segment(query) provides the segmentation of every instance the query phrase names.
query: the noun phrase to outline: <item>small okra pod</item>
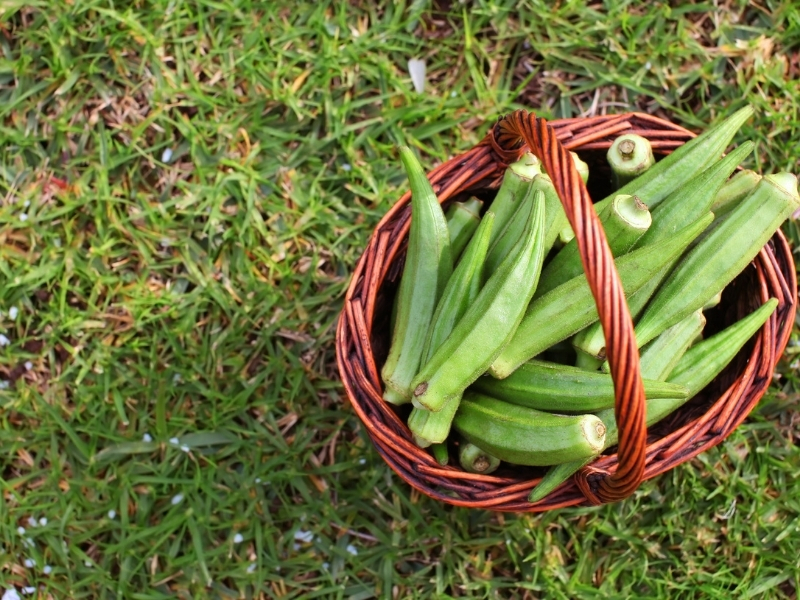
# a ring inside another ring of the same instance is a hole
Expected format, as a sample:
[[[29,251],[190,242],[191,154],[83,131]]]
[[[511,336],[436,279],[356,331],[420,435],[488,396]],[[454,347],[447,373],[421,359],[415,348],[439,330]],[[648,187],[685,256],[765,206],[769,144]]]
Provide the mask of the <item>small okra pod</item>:
[[[561,231],[565,228],[569,228],[569,223],[562,204],[560,200],[550,177],[543,173],[535,179],[533,183],[533,187],[535,191],[541,190],[544,194],[545,202],[544,247],[545,256],[553,246]]]
[[[453,270],[449,232],[444,214],[436,196],[420,164],[412,152],[404,147],[399,152],[409,179],[411,191],[411,222],[406,260],[398,292],[396,319],[389,354],[381,372],[385,384],[384,399],[389,402],[400,404],[410,401],[412,391],[410,384],[420,365],[423,350],[436,305]]]
[[[567,416],[553,414],[511,404],[472,392],[466,392],[454,421],[454,427],[462,437],[503,461],[518,465],[543,466],[592,457],[599,453],[605,442],[605,426],[600,419],[591,414]]]
[[[603,227],[609,247],[613,256],[618,256],[627,252],[651,225],[652,219],[648,208],[635,196],[619,195],[598,215]],[[535,297],[540,297],[562,284],[584,273],[576,241],[574,238],[554,256],[543,270]]]
[[[494,232],[490,241],[490,248],[495,240],[501,235],[510,219],[519,208],[523,200],[527,195],[532,182],[541,172],[541,164],[538,158],[531,153],[526,153],[516,162],[511,164],[506,170],[500,187],[494,199],[490,205],[490,209],[495,215]]]
[[[607,160],[613,172],[616,185],[618,189],[642,174],[656,163],[650,142],[645,138],[636,134],[625,134],[617,138],[612,144],[607,153]]]
[[[589,173],[589,168],[587,163],[582,160],[576,152],[569,151],[569,153],[572,159],[574,165],[579,174],[580,177],[584,184],[588,183]]]
[[[474,197],[464,202],[454,202],[449,208],[446,214],[448,229],[450,234],[451,252],[454,262],[456,262],[472,237],[478,226],[480,221],[480,213],[482,202]]]
[[[444,442],[449,435],[454,417],[461,401],[461,394],[448,399],[437,412],[416,406],[413,407],[408,419],[408,427],[416,439],[424,440],[427,445]]]
[[[614,382],[609,374],[589,371],[574,367],[538,360],[532,360],[523,364],[507,378],[500,380],[487,376],[479,378],[470,388],[497,399],[521,406],[554,413],[572,413],[589,412],[613,406],[615,401]],[[687,392],[682,388],[673,384],[645,379],[644,386],[646,397],[669,397],[684,396]]]
[[[705,237],[683,258],[653,297],[635,328],[637,343],[640,347],[656,337],[660,333],[702,307],[708,300],[721,291],[751,262],[780,226],[800,205],[800,197],[797,190],[797,177],[788,173],[765,176],[747,197],[713,230]]]
[[[743,108],[697,137],[687,142],[659,161],[644,173],[621,188],[614,194],[596,204],[597,213],[618,194],[636,195],[652,210],[671,193],[713,162],[719,159],[740,127],[754,113],[750,106]]]
[[[432,452],[435,459],[440,466],[447,466],[449,462],[449,454],[446,442],[438,444],[433,444],[431,447]]]
[[[434,411],[440,411],[447,401],[458,396],[487,369],[513,335],[535,290],[544,256],[543,245],[544,203],[541,194],[535,196],[527,228],[515,248],[486,282],[475,301],[453,330],[451,334],[422,368],[412,382],[415,406]]]
[[[640,351],[640,370],[643,378],[661,381],[666,381],[676,365],[690,346],[701,333],[706,322],[705,316],[699,310],[692,313],[680,322],[664,331],[655,339]],[[655,397],[646,393],[647,398]]]
[[[488,474],[493,472],[500,466],[501,460],[475,445],[469,442],[463,441],[459,448],[459,460],[460,464],[465,471],[472,473]]]
[[[692,398],[717,376],[734,358],[749,340],[763,325],[777,307],[778,301],[773,298],[749,315],[715,335],[697,344],[685,352],[670,375],[668,381],[682,386],[688,390],[688,398],[678,398],[646,399],[646,426],[650,427],[676,410]],[[540,500],[568,479],[573,474],[593,459],[586,459],[563,463],[549,470],[540,483],[529,495],[529,501],[534,502]],[[613,409],[606,409],[596,413],[606,427],[605,450],[618,442],[618,430]],[[640,364],[643,369],[651,369],[649,361],[657,357],[653,355],[645,356],[643,353]]]
[[[598,319],[595,301],[585,276],[579,275],[531,303],[511,340],[493,362],[489,370],[492,376],[501,379],[507,377],[521,365],[556,343],[569,337]],[[692,240],[706,228],[713,218],[710,214],[668,239],[622,256],[615,260],[615,265],[624,289],[630,295],[643,286],[670,261],[679,256]]]
[[[751,170],[742,170],[729,179],[721,188],[718,192],[710,209],[715,215],[715,219],[720,219],[732,210],[741,201],[751,193],[763,176]]]

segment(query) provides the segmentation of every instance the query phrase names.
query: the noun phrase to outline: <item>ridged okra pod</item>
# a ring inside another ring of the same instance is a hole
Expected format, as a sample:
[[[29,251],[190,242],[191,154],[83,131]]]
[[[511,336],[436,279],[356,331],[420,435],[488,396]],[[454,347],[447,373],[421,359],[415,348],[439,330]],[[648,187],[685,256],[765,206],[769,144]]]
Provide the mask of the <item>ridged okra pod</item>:
[[[636,195],[652,210],[672,192],[721,156],[742,124],[753,114],[752,107],[744,107],[717,125],[707,130],[702,134],[687,142],[659,161],[644,173],[621,188],[615,193],[598,203],[598,212],[618,194]]]
[[[493,472],[500,466],[501,460],[472,443],[465,441],[459,446],[459,460],[460,464],[465,471],[472,473],[489,474]]]
[[[617,188],[621,187],[642,174],[655,164],[655,160],[650,142],[645,138],[636,134],[624,134],[615,139],[607,153],[607,160],[612,170]]]
[[[389,354],[381,372],[385,384],[384,399],[393,403],[404,403],[410,401],[412,389],[410,384],[420,365],[422,352],[436,305],[452,272],[453,266],[450,247],[450,239],[446,219],[436,196],[420,164],[412,152],[404,147],[399,152],[409,179],[411,191],[411,220],[408,246],[403,273],[398,292],[397,313]]]
[[[448,338],[423,367],[412,382],[415,406],[435,411],[441,410],[447,400],[457,397],[487,369],[513,335],[535,290],[544,256],[543,245],[544,205],[541,194],[535,196],[529,225],[515,248],[488,280],[473,304],[458,323]]]
[[[584,459],[595,456],[603,446],[605,438],[605,426],[600,419],[591,414],[567,416],[553,414],[511,404],[473,392],[466,392],[454,422],[454,427],[461,436],[503,461],[519,465],[544,466],[574,460]]]
[[[719,220],[731,211],[738,203],[749,195],[761,179],[761,175],[751,170],[743,170],[737,173],[726,182],[719,191],[716,196],[710,210],[715,214],[715,218]]]
[[[448,282],[434,314],[430,333],[423,354],[422,366],[426,363],[447,338],[479,294],[483,281],[482,273],[494,220],[493,211],[488,211],[485,216]],[[414,406],[408,421],[409,428],[418,440],[419,445],[424,447],[431,443],[442,443],[449,433],[452,419],[458,406],[458,398],[453,398],[439,411],[435,413]]]
[[[669,377],[667,381],[683,386],[689,394],[687,399],[647,399],[646,404],[646,426],[651,426],[670,414],[691,399],[718,375],[733,359],[752,336],[766,321],[774,311],[778,303],[774,297],[749,315],[715,335],[696,344],[683,355]],[[534,488],[529,496],[531,503],[542,499],[564,482],[573,474],[592,460],[586,459],[563,463],[549,470],[540,483]],[[618,442],[618,431],[613,408],[597,412],[607,429],[604,449],[612,446]],[[650,368],[648,364],[649,358],[643,355],[640,363],[645,369]]]
[[[614,381],[609,374],[587,371],[579,368],[538,360],[532,360],[523,364],[507,378],[500,380],[488,376],[479,378],[470,388],[494,398],[514,404],[548,412],[561,413],[589,412],[614,406]],[[672,397],[685,395],[685,390],[678,386],[660,381],[645,379],[644,384],[646,397]]]
[[[494,232],[490,241],[490,248],[496,240],[502,234],[511,218],[519,208],[523,200],[527,196],[532,182],[541,172],[541,164],[538,158],[531,153],[525,153],[521,158],[506,169],[501,185],[489,208],[495,215]]]
[[[667,380],[674,368],[691,345],[701,333],[706,322],[705,317],[701,311],[695,311],[678,323],[663,332],[655,339],[642,349],[640,355],[640,369],[642,377],[662,381]],[[648,399],[656,397],[646,393]]]
[[[709,299],[721,291],[751,262],[780,226],[800,205],[800,198],[797,191],[797,177],[788,173],[765,176],[747,197],[712,231],[705,237],[681,260],[656,293],[648,305],[635,328],[637,344],[641,347],[662,332],[704,305]]]
[[[607,241],[613,256],[618,256],[627,252],[651,225],[652,219],[648,208],[635,196],[619,195],[598,215],[603,226]],[[584,273],[576,241],[574,238],[558,252],[543,270],[535,297],[540,297],[562,284]]]
[[[490,244],[483,267],[483,278],[487,279],[491,276],[516,245],[528,224],[531,212],[534,193],[532,185],[528,189],[528,193],[518,205],[517,210],[506,223],[505,228],[499,235],[492,235]]]
[[[502,379],[510,375],[516,368],[554,344],[569,337],[598,319],[595,302],[585,276],[581,274],[531,303],[513,337],[492,364],[489,370],[492,376]],[[614,261],[624,290],[630,295],[643,286],[671,260],[680,255],[685,247],[708,226],[713,218],[709,215],[670,238],[622,256]]]
[[[434,457],[437,462],[440,466],[447,466],[449,462],[449,454],[446,442],[438,444],[434,444],[431,449]]]
[[[448,228],[450,235],[451,251],[453,262],[457,261],[478,227],[480,220],[480,213],[482,202],[474,197],[464,202],[454,202],[449,208],[446,214]]]

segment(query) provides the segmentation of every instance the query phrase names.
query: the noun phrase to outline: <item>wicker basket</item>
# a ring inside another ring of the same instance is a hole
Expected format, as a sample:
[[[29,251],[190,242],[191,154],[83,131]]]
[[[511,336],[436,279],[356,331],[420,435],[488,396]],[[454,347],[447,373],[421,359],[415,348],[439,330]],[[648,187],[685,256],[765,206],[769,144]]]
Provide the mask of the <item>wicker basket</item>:
[[[629,496],[641,483],[686,461],[723,440],[744,420],[769,386],[774,368],[790,336],[797,302],[797,280],[791,252],[781,231],[777,232],[752,263],[724,292],[721,304],[707,313],[706,333],[717,332],[772,297],[779,299],[779,308],[727,369],[693,400],[649,430],[644,427],[644,399],[631,319],[602,229],[592,209],[590,194],[602,199],[610,190],[603,169],[605,152],[617,135],[634,132],[649,139],[656,154],[665,154],[694,136],[691,132],[656,117],[639,113],[561,120],[548,123],[522,110],[499,120],[479,146],[433,169],[428,176],[443,205],[475,195],[489,201],[500,183],[505,167],[528,149],[538,156],[552,179],[573,228],[607,339],[607,352],[616,390],[616,410],[620,442],[544,499],[533,505],[526,498],[545,470],[507,465],[491,475],[469,474],[456,467],[440,467],[428,452],[415,446],[405,423],[410,408],[393,406],[383,402],[380,368],[388,353],[390,307],[402,269],[410,219],[409,193],[405,194],[379,223],[354,272],[337,328],[336,345],[340,375],[350,401],[382,457],[408,484],[431,497],[453,505],[513,512],[536,512],[561,507],[612,502]],[[589,190],[582,184],[566,150],[576,151],[591,167]]]

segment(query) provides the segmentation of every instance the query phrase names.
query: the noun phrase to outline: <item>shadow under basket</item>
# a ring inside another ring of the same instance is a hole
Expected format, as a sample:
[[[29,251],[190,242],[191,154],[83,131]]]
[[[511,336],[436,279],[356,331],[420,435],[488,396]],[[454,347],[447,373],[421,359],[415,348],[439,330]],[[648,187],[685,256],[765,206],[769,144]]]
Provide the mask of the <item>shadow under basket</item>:
[[[720,304],[707,312],[705,335],[711,335],[749,313],[772,297],[780,301],[776,311],[730,365],[691,401],[651,428],[644,430],[642,405],[638,422],[625,422],[644,399],[629,389],[617,390],[617,413],[620,417],[620,442],[535,505],[526,500],[546,469],[505,464],[492,475],[469,474],[459,468],[451,443],[451,466],[441,467],[428,451],[415,446],[406,423],[410,406],[394,406],[383,401],[380,370],[387,355],[391,334],[389,324],[392,301],[402,273],[410,220],[410,193],[406,193],[379,223],[357,265],[348,290],[336,334],[337,363],[347,396],[382,458],[409,485],[432,498],[457,506],[516,512],[538,512],[561,507],[597,504],[618,500],[631,494],[642,480],[653,478],[721,442],[744,420],[768,388],[775,366],[791,334],[797,302],[797,284],[792,252],[779,230],[753,261],[724,291]],[[435,168],[427,175],[443,205],[476,196],[490,204],[507,166],[528,150],[539,156],[564,205],[582,252],[590,252],[588,278],[593,291],[617,285],[618,281],[598,279],[602,267],[613,261],[605,246],[596,244],[598,222],[586,215],[592,198],[601,199],[611,192],[611,174],[605,162],[605,152],[618,135],[634,132],[649,139],[656,155],[663,156],[695,136],[690,132],[663,119],[640,113],[558,120],[548,123],[522,110],[500,120],[477,147]],[[621,341],[607,340],[609,354],[634,338],[626,305],[605,306],[598,292],[594,294],[602,323],[624,322]],[[626,370],[638,373],[638,353],[633,343],[633,355],[619,357],[616,371],[612,363],[612,376],[617,384]],[[567,153],[572,150],[591,166],[588,190],[580,182]],[[615,478],[625,481],[617,491],[608,491]]]

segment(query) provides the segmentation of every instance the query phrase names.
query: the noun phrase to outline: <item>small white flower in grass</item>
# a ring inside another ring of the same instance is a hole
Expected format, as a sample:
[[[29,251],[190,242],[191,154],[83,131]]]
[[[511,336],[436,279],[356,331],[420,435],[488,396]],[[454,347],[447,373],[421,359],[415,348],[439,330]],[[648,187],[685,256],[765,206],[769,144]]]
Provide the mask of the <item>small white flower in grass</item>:
[[[262,480],[261,479],[260,477],[256,477],[255,479],[255,483],[258,484],[260,484]]]
[[[24,222],[27,221],[28,217],[27,213],[21,213],[20,216],[20,220]]]
[[[311,542],[314,538],[314,534],[309,531],[299,530],[294,533],[294,540],[299,541],[306,543]]]
[[[362,458],[357,462],[362,465],[367,463],[366,458]]]
[[[347,172],[348,172],[352,170],[352,166],[348,163],[344,163],[342,166],[342,169]]]
[[[358,549],[353,545],[351,544],[346,547],[346,551],[352,555],[354,555],[354,556],[358,554]]]
[[[0,334],[0,346],[5,346],[10,344],[10,342],[9,338],[2,334]]]
[[[20,600],[20,597],[16,590],[12,588],[5,591],[1,599],[0,600]]]
[[[322,564],[322,568],[325,570],[329,570],[330,564],[327,562],[323,562]]]
[[[91,568],[93,565],[91,561],[90,560],[86,560],[84,563],[86,567],[87,567]]]
[[[649,61],[647,61],[645,65],[645,69],[650,70],[652,66],[651,62]]]
[[[180,448],[182,451],[187,453],[190,452],[190,448],[188,445],[184,444],[183,443],[180,447]]]
[[[114,509],[110,509],[107,514],[108,518],[112,520],[115,519],[115,518],[117,514],[115,510]]]
[[[23,542],[24,544],[29,547],[32,548],[36,545],[35,544],[32,538],[28,537],[23,540]]]
[[[39,520],[39,525],[42,526],[46,526],[48,522],[48,519],[45,517],[41,517]]]
[[[162,153],[161,160],[165,163],[169,163],[172,157],[173,153],[172,149],[168,148],[166,148]]]
[[[10,319],[15,320],[20,312],[16,306],[12,306],[9,310],[8,314]]]
[[[24,364],[25,369],[28,371],[32,370],[33,366],[33,363],[30,361],[26,361]]]
[[[45,565],[42,570],[45,575],[49,575],[52,571],[52,567],[49,565]]]
[[[410,59],[408,62],[408,69],[415,89],[417,93],[421,93],[424,91],[426,78],[426,64],[424,60],[414,59]]]
[[[23,595],[30,595],[35,593],[36,591],[36,587],[32,586],[26,586],[21,589]]]
[[[180,444],[180,442],[179,438],[175,437],[173,437],[168,440],[170,444],[175,445],[177,445],[176,446]]]
[[[23,565],[27,568],[33,568],[36,564],[35,560],[33,559],[27,558],[29,559],[25,559]]]
[[[142,441],[147,442],[152,442],[152,438],[150,434],[149,433],[145,433],[142,438]]]
[[[233,538],[233,540],[234,544],[238,544],[242,543],[244,539],[242,534],[238,533],[236,533]]]
[[[56,237],[53,241],[54,246],[58,247],[59,249],[62,245],[62,242],[60,237]]]
[[[176,384],[181,382],[182,381],[182,377],[180,373],[175,373],[172,378],[173,384]]]
[[[256,571],[257,565],[256,563],[252,563],[248,565],[247,570],[246,568],[247,573],[252,573]]]
[[[25,208],[29,207],[31,203],[30,200],[25,200],[23,204],[23,205]]]
[[[22,536],[23,535],[24,535],[26,531],[24,527],[20,526],[17,529],[17,533]]]
[[[172,497],[171,502],[172,505],[176,505],[183,501],[184,497],[183,494],[179,493]]]
[[[5,380],[0,380],[0,390],[5,390],[9,388],[9,382]]]
[[[36,527],[38,524],[37,520],[33,517],[29,517],[28,520],[28,525],[31,527]]]

